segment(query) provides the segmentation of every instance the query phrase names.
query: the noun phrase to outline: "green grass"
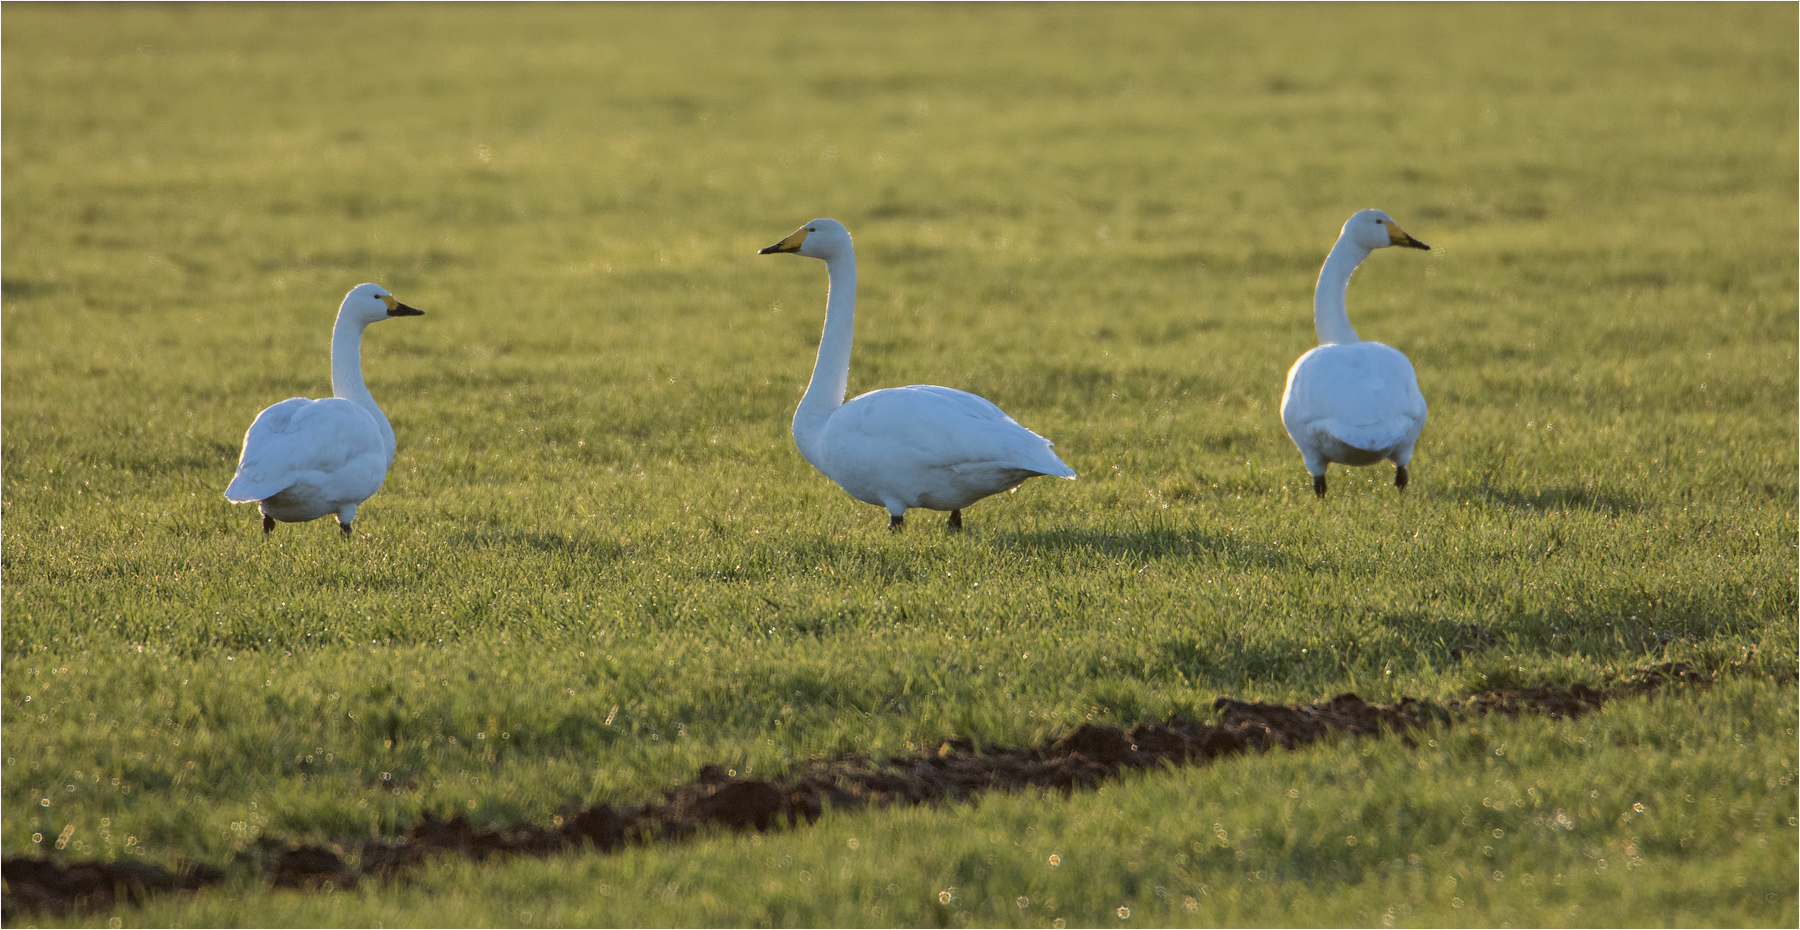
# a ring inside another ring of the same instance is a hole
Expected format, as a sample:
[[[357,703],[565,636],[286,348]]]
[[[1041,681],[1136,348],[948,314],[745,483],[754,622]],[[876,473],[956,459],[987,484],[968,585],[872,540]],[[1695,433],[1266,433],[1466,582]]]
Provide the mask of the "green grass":
[[[415,926],[447,913],[463,924],[1014,925],[1248,924],[1591,925],[1652,922],[1674,925],[1791,924],[1795,917],[1791,855],[1794,760],[1780,739],[1745,738],[1772,721],[1793,729],[1792,701],[1766,702],[1757,685],[1733,684],[1705,696],[1630,703],[1578,723],[1491,720],[1441,733],[1417,750],[1393,741],[1318,746],[1292,755],[1235,759],[1209,768],[1137,777],[1062,801],[1005,794],[944,810],[912,809],[833,817],[802,833],[713,839],[693,846],[487,866],[453,863],[415,873],[415,882],[324,897],[240,887],[249,903],[219,895],[158,904],[135,918],[149,925],[231,925],[250,912],[287,926],[362,923]]]
[[[308,900],[245,890],[116,914],[129,922],[1048,923],[1051,897],[1069,922],[1227,923],[1400,923],[1791,923],[1795,920],[1794,665],[1796,654],[1796,14],[1792,7],[143,7],[14,6],[0,44],[4,573],[4,852],[36,853],[73,823],[69,855],[222,862],[259,834],[320,841],[399,832],[423,810],[463,810],[484,824],[543,818],[566,801],[638,801],[713,760],[772,775],[817,752],[895,752],[952,734],[1022,744],[1085,722],[1205,715],[1213,697],[1447,696],[1506,682],[1590,681],[1669,659],[1730,672],[1720,688],[1618,705],[1589,722],[1479,722],[1515,750],[1505,757],[1354,743],[1134,779],[1076,798],[994,797],[974,808],[834,816],[816,830],[598,857],[433,869],[419,885]],[[845,220],[861,248],[861,301],[851,390],[934,382],[979,392],[1054,441],[1080,481],[1039,481],[970,509],[961,538],[918,518],[899,536],[804,463],[787,434],[823,319],[823,267],[753,252],[817,215]],[[1286,365],[1312,344],[1310,286],[1340,223],[1366,205],[1385,208],[1435,252],[1374,255],[1351,286],[1351,321],[1412,357],[1432,412],[1403,498],[1385,468],[1334,472],[1321,504],[1275,415]],[[327,335],[337,300],[368,279],[429,313],[368,332],[364,371],[398,432],[399,459],[347,544],[324,522],[258,533],[253,511],[222,501],[244,427],[270,402],[327,393]],[[1464,830],[1495,778],[1536,788],[1502,845]],[[1364,824],[1379,849],[1311,843],[1330,822]],[[818,886],[765,870],[770,850],[817,866]],[[1054,841],[1095,866],[1044,873],[1038,845]],[[1211,824],[1257,839],[1220,860]],[[1575,832],[1531,819],[1558,806],[1575,813]],[[887,857],[845,860],[849,833]],[[1264,789],[1300,785],[1309,814]],[[1619,820],[1639,795],[1653,815]]]

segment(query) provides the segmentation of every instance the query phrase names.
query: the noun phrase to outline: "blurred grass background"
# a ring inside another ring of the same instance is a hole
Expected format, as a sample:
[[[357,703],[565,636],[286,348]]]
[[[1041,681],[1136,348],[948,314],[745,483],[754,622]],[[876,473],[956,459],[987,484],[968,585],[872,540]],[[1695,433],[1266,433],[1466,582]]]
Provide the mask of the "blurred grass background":
[[[4,258],[1,343],[6,855],[77,824],[69,854],[221,859],[262,833],[321,839],[399,831],[422,810],[463,809],[484,823],[543,817],[567,800],[638,800],[712,760],[775,773],[814,752],[894,752],[955,733],[1001,743],[1042,739],[1076,723],[1206,714],[1212,697],[1442,696],[1509,682],[1589,680],[1672,659],[1744,677],[1731,713],[1694,694],[1616,712],[1704,749],[1732,817],[1696,818],[1692,842],[1639,847],[1671,895],[1732,887],[1747,922],[1793,922],[1793,821],[1791,779],[1796,537],[1796,20],[1792,7],[515,6],[9,6],[0,43]],[[858,238],[862,302],[850,389],[933,382],[980,392],[1056,443],[1081,480],[1037,483],[973,507],[959,539],[922,524],[898,536],[800,460],[787,434],[823,319],[822,268],[752,253],[815,215],[841,218]],[[1275,413],[1286,365],[1312,344],[1310,287],[1340,223],[1365,206],[1385,208],[1434,252],[1374,255],[1352,283],[1352,322],[1412,357],[1432,411],[1404,498],[1383,468],[1333,472],[1332,498],[1319,504]],[[327,336],[336,301],[361,280],[379,281],[429,315],[369,331],[364,371],[399,434],[399,459],[347,545],[324,525],[282,526],[271,539],[219,496],[254,413],[285,396],[327,394]],[[1164,922],[1376,922],[1375,899],[1417,903],[1417,922],[1567,921],[1517,883],[1445,912],[1437,888],[1305,845],[1274,872],[1309,910],[1157,911]],[[632,911],[631,922],[1001,922],[1014,895],[996,878],[969,909],[938,910],[934,888],[901,909],[774,910],[747,860],[706,880],[718,908]],[[905,870],[919,882],[965,857],[1011,857],[1010,827],[958,833],[964,810],[867,817],[859,831],[936,834]],[[507,923],[544,887],[500,876],[456,909],[336,898],[321,921],[430,923],[459,912]],[[1471,756],[1423,796],[1390,842],[1419,856],[1470,805]],[[1217,774],[1182,773],[1130,781],[1136,811],[1217,808]],[[642,891],[703,852],[664,850],[557,866]],[[260,923],[293,903],[252,894],[125,918]],[[1136,869],[1062,900],[1069,921],[1109,922]],[[1358,748],[1232,765],[1321,782]],[[1662,922],[1657,898],[1620,910],[1626,871],[1579,886],[1622,922]],[[1629,739],[1591,750],[1615,780],[1662,759]],[[1729,872],[1739,835],[1772,836],[1771,871]],[[1642,838],[1614,812],[1583,820],[1590,847]],[[569,922],[597,921],[593,887],[557,880]],[[1420,867],[1432,881],[1484,864],[1467,843]],[[1569,738],[1562,724],[1494,724],[1527,744]],[[1545,790],[1573,792],[1586,776],[1544,762]],[[1031,818],[1094,800],[1007,799]],[[1328,803],[1354,819],[1389,810],[1351,793]],[[823,850],[827,830],[761,841]],[[1373,897],[1308,889],[1329,872]],[[1562,856],[1541,823],[1531,855]]]

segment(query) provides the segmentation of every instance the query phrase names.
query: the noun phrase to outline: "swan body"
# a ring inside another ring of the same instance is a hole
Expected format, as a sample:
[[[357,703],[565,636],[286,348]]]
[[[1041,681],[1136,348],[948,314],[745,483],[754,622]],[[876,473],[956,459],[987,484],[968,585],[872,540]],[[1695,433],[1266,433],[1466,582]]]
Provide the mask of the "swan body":
[[[1321,344],[1302,355],[1289,370],[1280,412],[1285,429],[1300,451],[1318,496],[1325,496],[1328,463],[1361,466],[1391,459],[1396,465],[1395,485],[1404,492],[1408,482],[1407,466],[1426,420],[1427,408],[1410,361],[1400,351],[1380,343],[1361,341],[1347,320],[1346,297],[1350,275],[1374,249],[1392,246],[1430,249],[1403,231],[1385,212],[1362,209],[1347,221],[1320,272],[1315,291],[1315,326]]]
[[[333,397],[321,399],[290,398],[261,411],[246,433],[237,471],[224,496],[233,503],[258,502],[265,533],[272,531],[275,522],[303,522],[334,514],[347,536],[359,505],[379,489],[396,453],[393,429],[364,384],[360,360],[361,335],[369,324],[392,317],[420,315],[424,312],[401,303],[377,284],[361,284],[346,295],[334,325],[331,354]]]
[[[791,253],[825,260],[829,279],[826,321],[813,375],[793,420],[793,437],[805,460],[858,500],[888,509],[891,528],[903,526],[905,510],[916,507],[950,512],[949,527],[961,529],[961,509],[984,497],[1012,489],[1033,476],[1077,477],[1051,450],[1052,443],[1016,422],[993,403],[972,393],[939,386],[916,385],[871,391],[845,402],[853,334],[856,268],[849,232],[835,220],[819,218],[760,254]]]

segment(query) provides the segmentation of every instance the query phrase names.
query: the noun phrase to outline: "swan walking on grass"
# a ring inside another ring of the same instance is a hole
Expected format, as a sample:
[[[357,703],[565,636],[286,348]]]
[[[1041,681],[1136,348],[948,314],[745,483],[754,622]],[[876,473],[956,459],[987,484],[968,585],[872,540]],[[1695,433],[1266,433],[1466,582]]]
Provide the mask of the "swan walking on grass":
[[[1318,497],[1325,496],[1327,463],[1361,466],[1388,459],[1396,464],[1395,486],[1403,492],[1409,481],[1407,468],[1428,413],[1412,365],[1403,353],[1380,343],[1360,341],[1347,317],[1346,294],[1351,274],[1374,249],[1399,246],[1428,250],[1429,246],[1411,237],[1384,211],[1369,209],[1357,212],[1344,225],[1319,274],[1315,292],[1315,325],[1320,345],[1301,356],[1290,369],[1280,409],[1284,427],[1300,451]]]
[[[232,503],[258,502],[264,534],[272,531],[276,522],[303,522],[334,514],[345,536],[349,536],[358,505],[379,490],[395,455],[395,438],[391,426],[366,387],[361,371],[360,348],[363,332],[369,324],[392,317],[423,315],[422,311],[399,302],[381,286],[370,283],[354,287],[343,300],[333,330],[331,357],[333,397],[323,399],[291,398],[262,410],[246,433],[236,474],[224,494]]]
[[[797,447],[808,462],[858,500],[887,508],[892,529],[902,528],[906,509],[916,507],[949,512],[948,528],[962,529],[961,509],[986,496],[1012,489],[1031,477],[1043,475],[1073,479],[1077,475],[1051,451],[1051,442],[1023,427],[988,400],[967,392],[928,384],[876,390],[845,401],[854,325],[856,270],[852,239],[842,223],[818,218],[758,254],[791,253],[825,260],[829,283],[826,320],[813,374],[791,426]]]

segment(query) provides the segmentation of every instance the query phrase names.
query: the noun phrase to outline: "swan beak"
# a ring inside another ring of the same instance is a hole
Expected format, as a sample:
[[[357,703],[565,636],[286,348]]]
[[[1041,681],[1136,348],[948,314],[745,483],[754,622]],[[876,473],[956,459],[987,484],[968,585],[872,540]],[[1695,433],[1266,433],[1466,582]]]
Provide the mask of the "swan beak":
[[[1391,245],[1409,247],[1424,250],[1430,250],[1430,246],[1414,238],[1399,227],[1397,223],[1389,221],[1385,224],[1388,231]]]
[[[424,311],[401,303],[390,295],[382,295],[381,299],[388,305],[388,316],[411,316],[424,315]]]
[[[803,227],[781,241],[775,244],[759,250],[758,254],[797,253],[800,249],[810,229]]]

